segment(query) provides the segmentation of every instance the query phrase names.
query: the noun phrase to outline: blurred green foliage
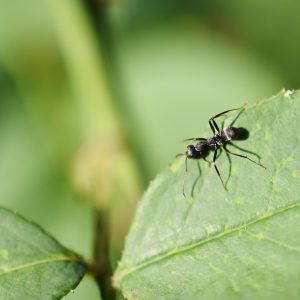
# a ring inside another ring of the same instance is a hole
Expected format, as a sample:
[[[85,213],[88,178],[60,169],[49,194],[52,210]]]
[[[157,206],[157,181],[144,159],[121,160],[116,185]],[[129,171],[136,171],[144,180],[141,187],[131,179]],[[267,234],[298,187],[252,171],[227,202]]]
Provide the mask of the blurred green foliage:
[[[293,0],[273,2],[253,0],[241,1],[158,1],[124,0],[105,4],[101,1],[82,1],[81,12],[88,17],[86,26],[93,28],[90,38],[100,46],[105,65],[106,75],[117,108],[142,171],[144,184],[174,159],[175,154],[182,152],[184,147],[179,141],[187,137],[198,135],[206,125],[208,117],[222,110],[238,107],[245,102],[250,102],[272,95],[284,87],[299,88],[300,83],[298,54],[300,43],[298,11],[300,4]],[[63,45],[58,30],[73,33],[67,22],[56,25],[54,16],[59,12],[56,0],[26,1],[0,0],[0,204],[16,210],[40,224],[65,245],[88,257],[92,256],[93,224],[93,209],[75,193],[69,179],[71,161],[82,142],[83,133],[90,119],[90,129],[99,115],[99,127],[104,116],[98,106],[89,110],[93,116],[82,118],[82,108],[89,99],[82,99],[81,89],[74,84],[73,72],[67,64],[69,58],[64,50],[67,46],[82,49],[78,43],[84,43],[87,37],[83,35],[82,40],[69,40],[67,45]],[[98,290],[88,277],[68,299],[98,299]],[[86,53],[77,52],[78,68],[83,67]],[[88,80],[92,74],[86,74],[86,68],[81,78]],[[90,90],[91,95],[96,95],[96,91]],[[100,90],[104,83],[99,82]],[[121,248],[113,251],[120,252]]]

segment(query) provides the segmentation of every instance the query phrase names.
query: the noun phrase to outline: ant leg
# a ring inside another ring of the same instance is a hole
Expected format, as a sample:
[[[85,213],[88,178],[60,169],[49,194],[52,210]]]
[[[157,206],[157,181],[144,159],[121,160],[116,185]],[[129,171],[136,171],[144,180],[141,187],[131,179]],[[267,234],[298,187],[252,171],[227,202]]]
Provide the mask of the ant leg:
[[[209,164],[209,167],[211,165],[211,161],[207,160],[206,157],[202,156],[203,160]]]
[[[187,162],[187,158],[186,156],[185,163],[185,171],[187,174],[188,169]]]
[[[217,118],[229,112],[237,110],[239,110],[242,108],[236,108],[238,109],[233,109],[224,111],[214,116],[209,119],[209,124],[214,134],[216,134],[216,130],[220,135],[220,130],[215,120]]]
[[[240,112],[238,112],[236,116],[229,125],[228,127],[232,127],[243,112],[245,109],[246,104],[245,104],[240,108]]]
[[[210,120],[216,119],[217,118],[229,112],[239,110],[243,108],[243,107],[240,108],[227,110],[220,113],[210,118]]]
[[[261,156],[260,156],[256,153],[252,151],[248,150],[236,145],[229,141],[227,143],[233,147],[243,152],[249,153],[250,154],[256,156],[259,161],[261,160]]]
[[[224,150],[228,153],[233,155],[248,159],[250,161],[258,165],[259,166],[264,167],[262,168],[266,169],[266,167],[259,163],[255,161],[244,155],[242,155],[235,153],[231,152],[224,144],[223,146]]]
[[[219,171],[215,163],[217,155],[218,149],[215,145],[215,147],[213,161],[214,166],[219,178],[220,178],[220,179],[225,190],[227,191],[227,189],[223,181]]]
[[[195,140],[193,141],[205,141],[208,139],[202,138],[189,138],[184,140],[183,141],[183,142]]]
[[[232,173],[232,162],[231,157],[225,150],[225,153],[229,163],[229,171],[227,179],[226,179],[225,183],[226,187],[228,183]]]
[[[196,179],[193,184],[192,187],[191,192],[191,196],[194,197],[195,193],[196,185],[197,187],[197,182],[200,180],[202,172],[201,169],[200,165],[200,161],[198,158],[197,162],[197,166],[199,174],[196,178]]]
[[[215,128],[212,120],[210,118],[209,123],[210,127],[214,135],[216,135],[216,131],[218,131],[219,133],[218,126],[216,130]]]
[[[221,124],[221,131],[223,131],[224,130],[225,120],[224,118]]]

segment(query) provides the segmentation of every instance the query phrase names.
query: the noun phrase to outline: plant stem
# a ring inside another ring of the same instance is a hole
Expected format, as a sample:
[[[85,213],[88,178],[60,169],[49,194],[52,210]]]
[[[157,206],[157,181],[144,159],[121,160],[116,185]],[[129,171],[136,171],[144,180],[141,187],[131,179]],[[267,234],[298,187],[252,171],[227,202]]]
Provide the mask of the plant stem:
[[[48,0],[51,5],[56,25],[56,31],[73,92],[74,104],[77,108],[81,130],[79,140],[85,151],[81,151],[80,166],[85,165],[84,173],[79,167],[76,175],[87,175],[84,180],[75,186],[87,199],[95,205],[95,215],[94,262],[90,267],[90,273],[95,277],[104,300],[113,299],[115,294],[111,283],[112,271],[110,264],[109,253],[111,237],[110,232],[121,232],[119,239],[123,240],[128,224],[141,191],[140,175],[138,165],[132,151],[124,141],[125,133],[122,125],[121,117],[114,101],[107,77],[100,49],[88,18],[79,0]],[[94,156],[103,159],[95,164],[87,159]],[[79,189],[87,182],[96,183],[89,186],[84,190]],[[116,218],[116,212],[122,213],[122,220]],[[110,218],[113,214],[116,221],[113,225]]]
[[[97,272],[95,275],[95,279],[98,284],[101,288],[102,299],[115,299],[115,290],[113,289],[111,280],[112,270],[109,263],[110,259],[109,258],[109,240],[110,234],[109,217],[106,211],[97,211],[95,219],[95,226],[94,249],[94,259],[97,264]]]

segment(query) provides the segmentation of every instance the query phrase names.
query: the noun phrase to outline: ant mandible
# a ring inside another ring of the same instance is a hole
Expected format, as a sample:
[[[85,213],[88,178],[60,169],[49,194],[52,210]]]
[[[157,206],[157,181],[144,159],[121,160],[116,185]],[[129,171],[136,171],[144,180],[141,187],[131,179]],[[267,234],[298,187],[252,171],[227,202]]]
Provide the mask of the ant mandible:
[[[257,165],[266,169],[266,167],[259,163],[244,155],[234,153],[227,148],[226,145],[228,143],[232,140],[236,140],[240,139],[242,134],[246,129],[233,127],[231,126],[220,130],[215,120],[217,118],[229,112],[239,110],[242,108],[233,109],[224,111],[214,116],[209,119],[209,124],[211,129],[213,133],[213,137],[208,139],[204,138],[190,138],[183,141],[200,141],[194,145],[189,145],[187,146],[185,154],[180,154],[186,156],[185,163],[185,171],[187,174],[187,159],[203,159],[207,161],[206,157],[209,151],[214,151],[213,160],[213,164],[217,174],[220,179],[223,186],[226,191],[227,191],[226,185],[225,185],[218,168],[216,165],[216,159],[218,154],[218,150],[222,148],[229,154],[244,158],[256,164]],[[184,197],[186,197],[184,189],[184,183],[183,185],[183,193]]]

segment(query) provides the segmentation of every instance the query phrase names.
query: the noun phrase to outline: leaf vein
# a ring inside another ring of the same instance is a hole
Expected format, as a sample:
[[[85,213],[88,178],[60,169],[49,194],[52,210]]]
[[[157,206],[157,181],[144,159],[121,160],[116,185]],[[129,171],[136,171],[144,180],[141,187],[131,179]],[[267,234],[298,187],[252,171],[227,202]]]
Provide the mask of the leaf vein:
[[[121,271],[115,275],[114,280],[116,287],[121,280],[121,279],[141,269],[145,268],[150,265],[158,262],[168,258],[175,255],[188,251],[212,241],[222,238],[236,232],[244,229],[257,223],[262,222],[277,215],[285,212],[289,210],[300,208],[299,200],[287,206],[283,206],[273,210],[268,211],[264,214],[257,218],[248,220],[248,221],[241,224],[237,224],[237,225],[225,230],[221,232],[216,233],[207,237],[206,239],[202,239],[192,244],[180,247],[165,253],[161,254],[140,262],[140,263],[133,267]]]
[[[57,256],[55,257],[54,257],[37,261],[35,261],[21,265],[10,268],[3,269],[5,270],[1,272],[0,271],[0,276],[3,276],[12,272],[18,271],[24,269],[33,267],[37,265],[45,264],[50,263],[62,261],[76,261],[80,262],[79,258],[74,256],[69,256],[71,257],[65,256]]]

